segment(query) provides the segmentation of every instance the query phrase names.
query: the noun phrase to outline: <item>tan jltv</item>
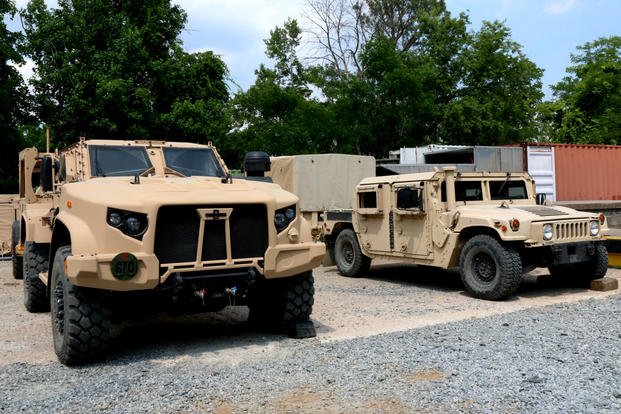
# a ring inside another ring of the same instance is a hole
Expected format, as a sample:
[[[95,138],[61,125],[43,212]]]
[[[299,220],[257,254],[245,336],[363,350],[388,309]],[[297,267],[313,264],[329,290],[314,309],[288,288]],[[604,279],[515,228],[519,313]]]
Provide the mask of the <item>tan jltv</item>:
[[[309,226],[299,213],[298,198],[262,177],[232,178],[214,146],[155,141],[82,140],[59,153],[40,153],[34,148],[20,152],[20,199],[15,227],[17,238],[14,261],[23,260],[23,274],[16,270],[15,278],[24,277],[24,304],[30,312],[51,311],[54,348],[61,362],[73,364],[91,360],[103,354],[110,340],[110,326],[113,321],[124,318],[131,312],[172,310],[186,312],[217,311],[229,305],[248,305],[252,321],[264,323],[279,323],[295,337],[314,336],[314,330],[310,321],[314,293],[312,269],[320,264],[325,251],[324,244],[312,240]],[[261,161],[260,157],[248,163],[249,176]],[[258,170],[269,168],[269,157],[266,164]]]

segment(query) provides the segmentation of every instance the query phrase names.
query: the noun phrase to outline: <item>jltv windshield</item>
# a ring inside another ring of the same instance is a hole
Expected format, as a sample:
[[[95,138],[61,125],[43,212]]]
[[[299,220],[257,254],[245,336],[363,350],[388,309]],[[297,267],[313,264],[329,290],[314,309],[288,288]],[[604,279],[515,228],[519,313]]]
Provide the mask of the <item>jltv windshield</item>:
[[[89,150],[91,169],[91,176],[97,177],[118,176],[132,176],[144,173],[152,167],[145,147],[127,146],[102,146],[90,145]]]
[[[224,172],[213,151],[208,148],[191,148],[165,147],[163,150],[165,161],[167,167],[180,173],[186,176],[203,176],[224,177]]]

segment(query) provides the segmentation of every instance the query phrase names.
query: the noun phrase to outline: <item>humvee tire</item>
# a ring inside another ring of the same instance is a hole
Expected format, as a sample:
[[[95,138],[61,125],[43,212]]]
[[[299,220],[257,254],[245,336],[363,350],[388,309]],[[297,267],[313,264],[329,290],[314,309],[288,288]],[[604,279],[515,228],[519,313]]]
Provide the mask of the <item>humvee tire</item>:
[[[604,277],[607,272],[608,266],[608,254],[606,246],[602,243],[595,244],[594,256],[587,262],[571,264],[552,266],[547,267],[551,276],[558,279],[567,278],[579,282],[589,282],[595,279]]]
[[[334,252],[334,257],[339,273],[344,276],[353,277],[359,277],[363,273],[368,271],[371,263],[371,259],[363,254],[361,250],[356,236],[353,230],[349,229],[345,229],[339,233],[335,243]]]
[[[20,225],[18,221],[14,221],[12,225],[12,242],[11,249],[12,255],[13,277],[16,279],[23,279],[24,272],[23,271],[23,256],[16,254],[16,247],[19,241],[19,227]]]
[[[45,244],[39,244],[32,242],[26,242],[24,246],[23,263],[23,275],[24,303],[25,307],[29,312],[36,313],[49,311],[49,302],[45,285],[39,278],[39,273],[44,272],[48,270],[49,262],[48,256],[49,252],[49,245]]]
[[[284,327],[289,330],[292,326],[299,322],[309,321],[314,301],[314,279],[311,270],[292,277],[284,279],[265,280],[257,282],[257,286],[253,288],[248,304],[250,312],[249,319],[251,323],[260,327]]]
[[[52,268],[50,297],[51,307],[51,318],[54,348],[55,352],[61,363],[71,365],[92,361],[104,355],[109,346],[110,338],[111,312],[97,292],[73,285],[69,281],[65,273],[65,258],[71,255],[71,246],[62,246],[57,250]]]
[[[521,281],[522,270],[521,259],[518,252],[510,246],[504,246],[491,236],[485,235],[477,235],[468,240],[463,247],[460,257],[460,270],[462,282],[467,290],[473,297],[490,300],[499,300],[511,295],[517,290]]]

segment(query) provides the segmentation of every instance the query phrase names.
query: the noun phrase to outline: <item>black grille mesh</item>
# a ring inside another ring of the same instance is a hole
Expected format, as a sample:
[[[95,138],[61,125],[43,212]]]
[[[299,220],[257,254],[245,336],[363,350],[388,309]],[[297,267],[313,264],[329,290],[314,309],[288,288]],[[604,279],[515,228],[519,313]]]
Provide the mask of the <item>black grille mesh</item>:
[[[158,210],[155,243],[155,253],[161,264],[181,262],[192,262],[196,260],[200,219],[196,210],[214,208],[234,208],[230,218],[231,250],[233,259],[256,257],[262,257],[267,249],[268,241],[267,211],[265,205],[208,206],[198,205],[190,206],[163,206]],[[226,260],[226,245],[225,236],[226,222],[222,220],[206,220],[202,254],[202,260]]]

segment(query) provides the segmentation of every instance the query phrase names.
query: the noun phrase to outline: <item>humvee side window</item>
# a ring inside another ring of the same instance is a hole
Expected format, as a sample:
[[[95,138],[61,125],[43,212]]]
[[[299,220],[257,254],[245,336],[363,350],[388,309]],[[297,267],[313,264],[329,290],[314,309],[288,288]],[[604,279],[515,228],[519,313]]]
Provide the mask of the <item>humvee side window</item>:
[[[91,172],[91,176],[96,177],[121,176],[132,176],[143,173],[152,167],[150,160],[144,147],[123,146],[112,146],[90,145],[89,150]]]
[[[412,209],[418,209],[422,210],[422,192],[419,190],[411,188],[399,188],[397,191],[397,208],[405,210]]]
[[[479,201],[483,200],[482,187],[482,183],[479,181],[455,181],[455,195],[456,201]],[[441,201],[446,202],[446,183],[442,181],[441,190]]]
[[[203,148],[191,148],[165,147],[163,149],[166,166],[187,176],[201,176],[224,177],[224,172],[214,153],[211,149]]]
[[[377,209],[377,194],[375,191],[371,192],[367,191],[368,192],[362,192],[358,193],[358,208],[366,208]]]
[[[511,200],[516,199],[527,199],[527,194],[526,187],[524,181],[520,180],[516,181],[490,181],[490,191],[492,200],[503,200],[507,199]]]

